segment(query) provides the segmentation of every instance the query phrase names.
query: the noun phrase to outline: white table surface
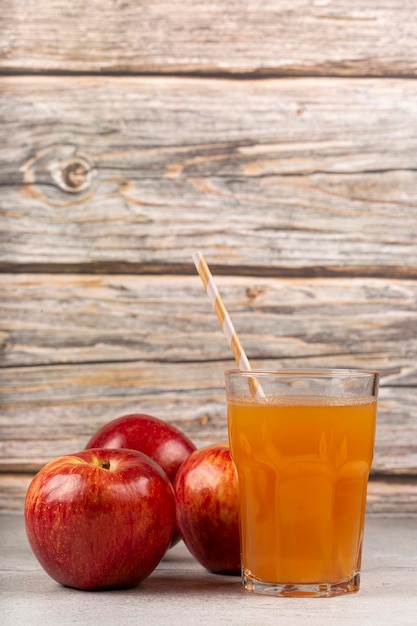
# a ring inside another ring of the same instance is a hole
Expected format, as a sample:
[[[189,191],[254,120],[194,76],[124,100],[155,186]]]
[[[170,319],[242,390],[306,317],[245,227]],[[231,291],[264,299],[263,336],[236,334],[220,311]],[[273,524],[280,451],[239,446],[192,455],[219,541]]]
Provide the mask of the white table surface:
[[[60,626],[79,624],[84,626],[167,625],[194,626],[211,625],[267,626],[271,624],[314,626],[364,625],[417,626],[417,518],[367,518],[361,584],[359,593],[327,599],[274,598],[251,594],[243,590],[239,577],[216,576],[204,570],[193,558],[182,543],[171,550],[151,576],[135,589],[120,591],[84,592],[62,587],[46,575],[31,552],[26,538],[22,516],[4,515],[0,517],[0,625],[5,626]]]

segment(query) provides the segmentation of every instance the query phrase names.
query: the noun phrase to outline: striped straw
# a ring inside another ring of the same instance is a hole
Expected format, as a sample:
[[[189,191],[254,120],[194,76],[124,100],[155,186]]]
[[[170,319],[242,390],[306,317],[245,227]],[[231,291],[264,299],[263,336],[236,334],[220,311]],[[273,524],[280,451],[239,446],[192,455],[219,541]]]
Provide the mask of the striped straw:
[[[192,258],[207,294],[228,343],[231,349],[236,362],[240,370],[247,371],[251,371],[251,367],[249,361],[241,344],[239,338],[217,288],[212,275],[206,262],[201,252],[197,251],[192,254]],[[259,382],[256,378],[250,377],[248,382],[252,395],[263,398],[264,394]]]

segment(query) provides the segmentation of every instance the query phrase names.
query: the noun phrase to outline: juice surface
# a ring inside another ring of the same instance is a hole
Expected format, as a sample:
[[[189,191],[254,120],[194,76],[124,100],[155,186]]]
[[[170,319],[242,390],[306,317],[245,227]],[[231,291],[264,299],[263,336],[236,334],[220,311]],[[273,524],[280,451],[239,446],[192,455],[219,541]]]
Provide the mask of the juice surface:
[[[279,583],[300,583],[335,582],[349,578],[360,566],[367,482],[373,454],[376,412],[376,403],[373,398],[353,399],[259,399],[228,401],[228,414],[230,449],[238,471],[240,491],[242,550],[244,567],[254,577],[264,581]]]

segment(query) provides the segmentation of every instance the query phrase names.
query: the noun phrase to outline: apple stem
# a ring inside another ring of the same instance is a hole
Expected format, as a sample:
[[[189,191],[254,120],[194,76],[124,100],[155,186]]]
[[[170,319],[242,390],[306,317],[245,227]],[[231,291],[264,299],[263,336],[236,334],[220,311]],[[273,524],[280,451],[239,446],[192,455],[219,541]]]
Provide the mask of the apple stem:
[[[107,470],[110,469],[110,461],[108,460],[104,460],[100,465],[100,467]]]

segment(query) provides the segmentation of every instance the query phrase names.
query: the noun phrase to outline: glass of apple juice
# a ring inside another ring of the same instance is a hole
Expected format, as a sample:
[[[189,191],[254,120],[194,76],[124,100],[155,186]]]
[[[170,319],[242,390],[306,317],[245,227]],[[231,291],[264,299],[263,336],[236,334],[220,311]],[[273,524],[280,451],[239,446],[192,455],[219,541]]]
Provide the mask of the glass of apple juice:
[[[225,372],[230,451],[238,471],[240,500],[240,530],[243,585],[248,591],[276,596],[303,597],[328,597],[359,591],[367,485],[374,449],[379,374],[373,371],[336,369],[304,371],[274,371],[253,369],[249,371],[229,370]]]

